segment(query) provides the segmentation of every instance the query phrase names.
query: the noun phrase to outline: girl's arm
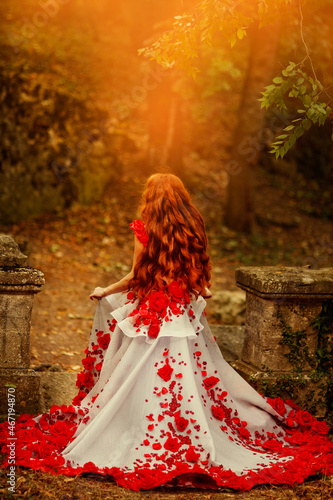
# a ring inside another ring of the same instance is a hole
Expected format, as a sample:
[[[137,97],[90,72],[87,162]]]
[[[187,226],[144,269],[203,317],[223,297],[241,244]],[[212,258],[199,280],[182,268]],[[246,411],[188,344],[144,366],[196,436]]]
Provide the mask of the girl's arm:
[[[117,282],[112,284],[105,288],[97,287],[95,289],[90,295],[90,299],[93,300],[94,298],[99,299],[108,295],[120,292],[126,291],[128,288],[128,284],[130,280],[134,277],[134,269],[138,260],[139,255],[141,254],[145,246],[140,242],[136,236],[134,238],[135,243],[134,244],[134,252],[133,259],[132,268],[129,274],[128,274],[123,278]]]

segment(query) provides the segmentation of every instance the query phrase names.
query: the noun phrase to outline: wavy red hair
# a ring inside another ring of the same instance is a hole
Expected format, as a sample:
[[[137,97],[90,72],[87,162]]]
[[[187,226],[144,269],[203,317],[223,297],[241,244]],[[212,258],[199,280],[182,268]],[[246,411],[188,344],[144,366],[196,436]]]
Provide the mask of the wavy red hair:
[[[142,197],[141,216],[144,222],[150,240],[139,257],[134,270],[134,276],[129,283],[129,288],[135,292],[139,297],[143,297],[154,290],[162,289],[167,290],[167,286],[172,280],[176,280],[185,291],[196,296],[203,293],[205,287],[209,287],[211,266],[207,252],[207,237],[204,222],[199,212],[193,204],[190,195],[181,180],[173,174],[164,173],[151,175],[148,180]]]

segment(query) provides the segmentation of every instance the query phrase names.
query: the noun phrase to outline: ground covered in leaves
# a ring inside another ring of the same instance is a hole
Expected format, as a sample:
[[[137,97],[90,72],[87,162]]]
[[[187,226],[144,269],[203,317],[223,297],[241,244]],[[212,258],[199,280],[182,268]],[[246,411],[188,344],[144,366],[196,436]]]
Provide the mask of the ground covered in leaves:
[[[106,480],[97,480],[96,478],[55,476],[40,472],[18,469],[17,472],[16,493],[7,493],[5,470],[0,471],[0,498],[5,498],[19,500],[130,500],[186,500],[190,498],[194,500],[295,500],[303,499],[308,500],[331,500],[333,493],[333,479],[325,478],[310,480],[305,483],[292,487],[276,487],[264,486],[256,488],[248,492],[237,492],[227,489],[215,491],[211,490],[188,490],[176,488],[158,488],[148,491],[135,492],[118,486],[114,483]]]

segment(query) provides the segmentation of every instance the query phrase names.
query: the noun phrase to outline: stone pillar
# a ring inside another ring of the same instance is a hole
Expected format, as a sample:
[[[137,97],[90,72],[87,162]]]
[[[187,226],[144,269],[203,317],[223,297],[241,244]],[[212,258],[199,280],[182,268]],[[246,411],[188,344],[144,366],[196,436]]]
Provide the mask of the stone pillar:
[[[30,336],[31,314],[34,294],[40,292],[44,283],[44,274],[40,271],[26,266],[27,257],[21,253],[17,244],[12,238],[6,235],[0,235],[0,418],[3,420],[7,418],[8,405],[7,400],[8,387],[15,387],[15,414],[28,413],[34,413],[38,412],[39,396],[39,378],[30,367]]]
[[[320,392],[319,383],[311,381],[310,374],[313,369],[305,360],[296,368],[297,360],[290,361],[287,356],[291,352],[289,346],[282,343],[285,329],[294,336],[294,332],[300,332],[306,344],[307,354],[307,359],[315,359],[318,342],[318,335],[312,321],[321,313],[323,301],[333,299],[333,268],[312,270],[307,268],[285,267],[244,267],[236,270],[236,284],[246,292],[246,312],[245,335],[241,358],[233,363],[234,368],[258,390],[264,391],[267,386],[282,387],[291,376],[297,385],[297,380],[303,380],[296,397],[297,402],[301,405],[308,405],[309,393],[313,399]],[[317,416],[325,416],[326,408],[316,408]],[[290,399],[286,393],[280,396]]]

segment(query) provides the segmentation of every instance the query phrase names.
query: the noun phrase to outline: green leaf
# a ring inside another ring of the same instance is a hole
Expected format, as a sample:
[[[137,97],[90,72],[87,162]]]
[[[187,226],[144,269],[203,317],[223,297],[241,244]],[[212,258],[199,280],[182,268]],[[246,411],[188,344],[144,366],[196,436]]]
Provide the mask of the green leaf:
[[[298,128],[297,126],[294,132],[295,137],[296,135],[296,139],[297,139],[303,135],[305,130],[304,130],[302,126],[298,126]]]
[[[307,89],[306,85],[301,85],[300,90],[301,95],[302,95],[306,94],[307,90]]]
[[[312,125],[312,124],[311,120],[306,118],[302,122],[302,126],[305,130],[309,130]]]
[[[279,84],[283,82],[283,78],[281,77],[275,77],[273,80],[274,83]]]
[[[290,148],[295,144],[296,140],[296,135],[293,134],[290,138],[289,140],[290,144]]]
[[[289,131],[294,129],[295,127],[295,125],[292,125],[292,124],[288,126],[283,130],[285,131]]]
[[[299,93],[300,93],[299,89],[295,88],[293,88],[289,93],[289,97],[298,97]]]
[[[283,134],[276,137],[278,139],[284,139],[288,137],[288,134]]]

